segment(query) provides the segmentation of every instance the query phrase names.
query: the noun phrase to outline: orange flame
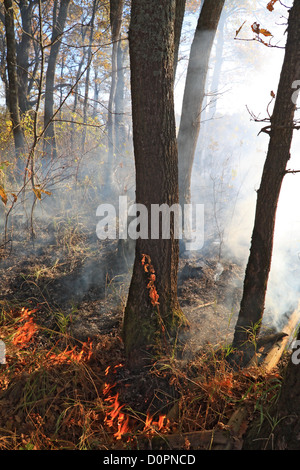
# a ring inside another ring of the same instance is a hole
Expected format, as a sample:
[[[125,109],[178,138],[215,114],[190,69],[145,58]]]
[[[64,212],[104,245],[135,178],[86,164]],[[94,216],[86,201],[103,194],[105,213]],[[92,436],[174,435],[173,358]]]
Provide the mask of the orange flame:
[[[71,362],[88,362],[91,358],[93,352],[92,349],[92,342],[89,338],[87,341],[82,344],[82,349],[78,352],[75,347],[71,349],[65,348],[65,350],[58,354],[49,352],[46,357],[51,361],[52,364],[59,364]]]
[[[164,428],[166,429],[168,428],[169,420],[167,419],[166,418],[166,415],[160,415],[157,421],[153,421],[153,416],[152,418],[148,412],[147,414],[144,427],[143,432],[148,431],[152,432],[151,433],[155,432],[156,428],[160,431]],[[165,418],[166,420],[166,424],[165,422]]]
[[[22,315],[18,321],[20,322],[25,321],[25,323],[18,328],[16,333],[12,341],[13,344],[20,347],[26,346],[32,339],[38,328],[32,317],[30,315],[37,310],[31,310],[23,308],[21,309]]]
[[[158,424],[158,428],[160,431],[163,427],[164,423],[164,421],[166,417],[165,415],[161,415],[160,414],[159,419],[157,423]]]
[[[105,401],[109,401],[113,403],[110,405],[112,409],[107,414],[104,420],[104,421],[109,427],[113,427],[114,423],[114,421],[119,415],[121,410],[124,406],[125,405],[120,405],[118,398],[119,396],[118,392],[115,396],[106,398]]]
[[[119,401],[119,395],[117,392],[116,395],[107,397],[103,400],[112,403],[109,405],[111,409],[106,414],[104,419],[104,423],[109,427],[113,427],[116,423],[117,420],[117,430],[114,434],[114,437],[119,441],[125,433],[129,431],[129,416],[127,416],[121,411],[125,405],[121,405]],[[110,391],[110,390],[116,386],[116,384],[111,384],[105,383],[103,390],[103,395],[107,395]],[[112,372],[115,374],[118,368],[123,366],[122,364],[118,364],[114,366]],[[111,366],[108,366],[105,370],[106,377],[111,369]]]
[[[114,437],[118,440],[120,440],[125,433],[128,432],[129,428],[128,424],[129,420],[129,419],[128,415],[125,420],[125,414],[121,413],[120,412],[118,419],[118,430],[114,435]]]
[[[148,414],[150,413],[147,413],[145,424],[144,429],[144,431],[150,428],[153,418]]]
[[[129,416],[122,411],[125,405],[124,404],[120,404],[118,391],[114,396],[108,394],[117,384],[113,384],[105,383],[103,390],[104,400],[109,403],[109,411],[107,411],[104,419],[104,423],[111,428],[115,427],[118,430],[112,435],[119,441],[124,435],[130,431],[129,422]],[[159,431],[163,432],[168,430],[169,421],[166,417],[166,415],[160,415],[157,421],[153,421],[153,416],[148,412],[146,416],[143,432],[146,431],[151,434]],[[106,377],[110,371],[115,375],[117,368],[122,367],[122,364],[118,364],[112,368],[109,365],[105,370]]]
[[[149,255],[144,254],[143,253],[141,262],[143,266],[146,273],[150,273],[148,280],[147,288],[149,289],[149,295],[151,302],[152,305],[155,306],[159,305],[158,298],[159,300],[159,296],[158,294],[154,282],[155,284],[156,277],[154,268],[152,264],[151,263],[151,259]]]

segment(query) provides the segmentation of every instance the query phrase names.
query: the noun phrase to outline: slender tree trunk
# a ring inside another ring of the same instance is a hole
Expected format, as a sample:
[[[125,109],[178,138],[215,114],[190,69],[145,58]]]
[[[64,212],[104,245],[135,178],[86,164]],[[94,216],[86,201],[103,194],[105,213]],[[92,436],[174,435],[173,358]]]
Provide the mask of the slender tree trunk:
[[[175,43],[174,56],[174,76],[175,78],[177,68],[179,53],[180,40],[181,36],[182,28],[184,17],[185,12],[186,0],[176,0],[176,8],[175,25],[174,34],[175,40],[174,38]]]
[[[78,99],[79,79],[82,73],[82,69],[84,64],[87,53],[86,48],[83,48],[82,56],[79,64],[78,67],[75,80],[76,85],[74,89],[74,100],[72,110],[72,122],[71,126],[72,132],[71,130],[72,135],[71,144],[71,150],[74,151],[74,146],[76,141],[75,136],[75,130],[74,115],[77,113]],[[86,27],[81,26],[81,41],[83,45],[84,43],[85,37],[87,32]]]
[[[82,149],[82,154],[84,151],[85,144],[86,138],[86,128],[85,124],[87,123],[88,103],[89,88],[90,80],[90,67],[89,65],[86,72],[85,87],[85,91],[83,107],[83,123],[82,144],[81,143]],[[94,24],[96,11],[98,3],[98,0],[94,0],[92,14],[90,22],[90,33],[89,37],[88,56],[88,62],[91,66],[92,54],[92,48],[94,33]]]
[[[7,49],[7,61],[8,83],[9,110],[13,128],[13,132],[16,156],[17,158],[17,164],[20,171],[23,171],[23,166],[21,159],[21,155],[25,149],[25,140],[23,130],[21,125],[20,112],[19,108],[17,71],[16,52],[16,43],[14,27],[14,16],[12,0],[4,0],[5,16],[5,25]]]
[[[215,115],[217,107],[217,97],[221,74],[223,60],[224,42],[224,31],[226,18],[222,14],[219,24],[218,36],[216,46],[216,52],[215,61],[212,78],[211,85],[211,93],[216,95],[212,98],[212,103],[209,107],[210,118],[213,118]]]
[[[147,231],[148,238],[137,238],[134,267],[124,319],[123,334],[127,359],[130,367],[140,367],[154,359],[153,355],[159,351],[170,355],[169,345],[184,319],[177,300],[177,279],[179,244],[174,235],[174,225],[171,224],[170,239],[163,239],[160,229],[159,239],[151,239],[151,209],[153,204],[165,204],[169,206],[178,203],[178,166],[173,92],[174,78],[174,38],[175,0],[151,0],[133,0],[129,36],[130,51],[133,133],[136,175],[136,203],[141,204],[148,209],[148,228],[142,225],[141,229]],[[159,305],[154,305],[150,299],[149,278],[151,271],[145,272],[142,262],[143,253],[150,256],[155,275],[155,287],[159,296]]]
[[[201,10],[195,34],[191,48],[183,100],[180,126],[178,136],[179,170],[179,187],[180,203],[183,208],[185,204],[190,204],[191,195],[190,191],[192,170],[195,152],[199,134],[202,106],[205,94],[205,87],[210,56],[219,21],[225,0],[217,0],[213,2],[210,0],[205,0]]]
[[[32,40],[32,21],[33,5],[34,5],[32,1],[21,0],[19,2],[19,6],[22,22],[22,33],[20,42],[17,47],[18,80],[19,86],[19,102],[21,115],[30,109],[28,88],[29,82],[29,58],[30,48]]]
[[[257,195],[256,211],[249,258],[245,275],[243,293],[238,320],[236,325],[233,343],[233,348],[243,349],[243,345],[248,341],[255,325],[257,326],[256,332],[258,334],[263,315],[267,286],[271,263],[276,213],[278,201],[283,179],[286,173],[286,167],[290,157],[290,150],[293,134],[294,116],[296,108],[295,100],[292,99],[295,91],[292,87],[294,81],[300,78],[300,31],[299,27],[300,15],[300,4],[297,0],[290,12],[287,41],[284,60],[279,83],[273,114],[270,121],[270,140],[260,186]]]
[[[44,143],[44,155],[47,160],[52,157],[55,159],[56,155],[56,143],[54,123],[53,123],[52,119],[54,112],[54,92],[55,74],[57,59],[61,43],[60,39],[63,33],[67,17],[68,9],[71,0],[61,0],[58,13],[56,14],[58,6],[58,0],[55,0],[53,8],[53,24],[51,42],[52,43],[49,56],[45,82],[45,98],[44,121],[44,126],[46,130],[44,136],[45,136]]]
[[[94,67],[94,96],[93,101],[94,99],[94,104],[93,108],[92,117],[95,118],[98,114],[98,110],[99,92],[100,90],[98,76],[98,71],[97,67],[98,66]]]
[[[117,150],[121,155],[124,150],[124,146],[126,138],[125,133],[124,117],[125,107],[125,99],[124,95],[125,87],[125,53],[127,53],[127,48],[123,50],[122,42],[120,40],[118,44],[117,57],[117,81],[115,99],[115,145]]]
[[[110,162],[113,158],[114,153],[115,137],[115,121],[114,117],[115,107],[115,99],[117,83],[118,65],[118,49],[121,30],[124,1],[125,0],[110,0],[110,22],[111,28],[112,50],[112,60],[111,83],[110,93],[108,107],[108,120],[107,124],[108,136],[108,158]]]

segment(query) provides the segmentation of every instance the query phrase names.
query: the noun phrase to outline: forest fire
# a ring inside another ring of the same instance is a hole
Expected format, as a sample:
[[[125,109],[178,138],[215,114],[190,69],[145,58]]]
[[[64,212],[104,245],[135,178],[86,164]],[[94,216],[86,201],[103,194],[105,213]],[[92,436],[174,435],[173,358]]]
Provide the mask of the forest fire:
[[[104,464],[147,462],[137,457],[114,458],[115,451],[153,451],[148,463],[195,463],[168,457],[173,450],[184,456],[197,450],[279,450],[300,449],[300,376],[298,372],[300,333],[300,216],[293,206],[300,197],[298,150],[300,122],[300,0],[214,0],[133,0],[41,1],[3,0],[0,4],[1,95],[0,128],[0,450],[89,450],[110,453]],[[169,454],[158,460],[154,454]]]
[[[109,392],[116,387],[117,383],[111,384],[105,383],[103,390],[103,396],[108,395],[104,400],[109,403],[109,411],[105,414],[104,423],[111,428],[117,425],[117,430],[113,435],[116,440],[120,440],[124,435],[130,432],[133,433],[135,427],[138,429],[140,425],[140,421],[132,417],[132,427],[129,426],[130,416],[125,414],[123,410],[126,405],[119,402],[119,393],[117,392],[113,395],[109,395]],[[151,416],[149,411],[146,416],[143,429],[141,431],[142,434],[151,435],[158,431],[161,432],[167,432],[169,428],[169,421],[165,414],[159,415],[158,420],[154,420],[154,416]],[[112,372],[114,375],[119,367],[123,367],[122,363],[113,367]],[[111,370],[111,366],[108,366],[105,371],[105,375],[107,376]]]
[[[34,321],[32,315],[37,309],[31,310],[22,308],[21,313],[22,313],[18,323],[24,322],[17,330],[12,342],[15,346],[22,347],[26,346],[32,339],[38,329],[38,327]]]
[[[128,423],[130,418],[120,411],[123,409],[124,405],[121,405],[119,401],[119,393],[117,393],[113,396],[107,394],[117,385],[105,383],[103,391],[104,396],[108,395],[104,400],[109,403],[110,411],[107,412],[104,419],[104,423],[109,427],[113,427],[117,422],[117,432],[113,435],[117,440],[121,439],[124,434],[129,431]],[[113,373],[115,374],[117,369],[123,365],[119,364],[113,367]],[[111,366],[108,366],[105,370],[105,375],[107,376],[111,370]]]
[[[65,350],[58,354],[49,352],[46,357],[51,360],[51,364],[60,364],[70,362],[86,362],[90,360],[92,356],[92,342],[89,338],[87,341],[82,344],[82,348],[78,353],[75,346],[71,349],[66,346]]]
[[[156,430],[160,431],[164,431],[168,430],[169,421],[166,416],[167,415],[161,415],[159,416],[157,421],[154,421],[154,417],[150,416],[149,412],[146,417],[145,425],[143,431],[147,431],[153,434]]]
[[[46,354],[46,359],[50,361],[51,365],[66,363],[74,361],[77,362],[87,362],[91,359],[93,351],[92,346],[92,341],[88,338],[86,342],[83,342],[80,350],[78,351],[76,347],[70,348],[68,345],[62,352],[56,353],[51,350]],[[33,339],[39,328],[31,315],[37,311],[37,309],[30,310],[23,307],[21,310],[21,315],[17,322],[22,324],[18,328],[12,340],[13,345],[22,348],[26,347]]]

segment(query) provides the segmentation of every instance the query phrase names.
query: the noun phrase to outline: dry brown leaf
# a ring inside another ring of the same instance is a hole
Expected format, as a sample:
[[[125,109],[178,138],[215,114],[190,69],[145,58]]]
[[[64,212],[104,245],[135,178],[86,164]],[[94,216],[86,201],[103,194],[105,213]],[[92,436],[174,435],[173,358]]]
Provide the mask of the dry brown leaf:
[[[33,189],[33,191],[35,194],[37,198],[37,199],[41,200],[41,190],[39,188],[35,187],[31,188]]]
[[[260,33],[267,37],[269,36],[273,36],[268,30],[264,29],[260,29]]]
[[[272,0],[267,4],[267,8],[269,11],[273,11],[274,9],[274,4],[278,1],[276,0]]]
[[[260,26],[259,24],[255,22],[255,24],[254,22],[251,26],[252,31],[257,34],[261,33],[260,32]]]
[[[43,190],[41,190],[41,192],[46,194],[50,196],[51,195],[53,194],[49,191]]]
[[[7,195],[3,187],[0,184],[0,196],[2,200],[5,205],[7,204]]]

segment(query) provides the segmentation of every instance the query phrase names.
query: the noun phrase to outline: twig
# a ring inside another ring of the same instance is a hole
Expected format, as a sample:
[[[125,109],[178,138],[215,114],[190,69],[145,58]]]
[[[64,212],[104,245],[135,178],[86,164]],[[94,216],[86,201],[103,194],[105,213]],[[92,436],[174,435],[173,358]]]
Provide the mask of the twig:
[[[199,309],[197,308],[202,308],[213,305],[215,302],[207,302],[209,303],[202,304],[195,307],[190,310],[192,311]]]

